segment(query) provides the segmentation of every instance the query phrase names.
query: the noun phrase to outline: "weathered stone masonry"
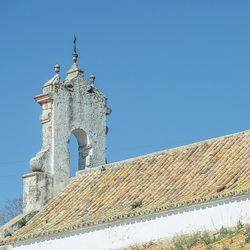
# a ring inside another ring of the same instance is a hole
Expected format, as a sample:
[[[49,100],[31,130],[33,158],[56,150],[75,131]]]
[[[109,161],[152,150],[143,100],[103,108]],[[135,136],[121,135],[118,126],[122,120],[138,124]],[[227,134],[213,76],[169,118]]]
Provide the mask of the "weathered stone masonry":
[[[95,78],[92,74],[90,78],[90,83],[85,80],[83,72],[78,66],[73,53],[73,58],[74,62],[68,72],[65,80],[61,80],[59,76],[60,65],[55,66],[56,75],[43,86],[43,93],[34,97],[35,101],[41,105],[42,109],[42,113],[40,118],[42,125],[42,147],[35,157],[30,160],[30,165],[32,172],[23,176],[24,184],[24,212],[37,211],[50,199],[65,188],[69,180],[70,174],[70,159],[68,145],[72,132],[75,136],[78,143],[79,159],[78,170],[95,167],[105,164],[105,151],[106,147],[105,138],[107,129],[106,124],[106,117],[111,111],[107,106],[107,100],[103,94],[95,88],[94,83]]]

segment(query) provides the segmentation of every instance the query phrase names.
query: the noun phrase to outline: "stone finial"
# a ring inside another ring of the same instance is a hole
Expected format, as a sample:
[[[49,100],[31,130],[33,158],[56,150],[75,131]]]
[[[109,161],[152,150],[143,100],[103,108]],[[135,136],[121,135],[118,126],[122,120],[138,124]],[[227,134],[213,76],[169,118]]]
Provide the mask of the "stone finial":
[[[92,86],[94,86],[95,81],[95,77],[92,73],[89,77],[91,87]]]
[[[54,69],[56,74],[59,74],[60,70],[60,65],[59,64],[55,64]]]
[[[77,52],[76,47],[76,43],[77,39],[75,35],[74,34],[74,38],[73,42],[74,44],[73,55],[72,53],[73,59],[73,64],[69,70],[68,69],[67,76],[67,80],[73,79],[74,78],[79,75],[83,75],[83,71],[77,64],[78,55]]]
[[[58,85],[60,82],[60,75],[59,77],[60,70],[60,66],[59,64],[55,64],[54,66],[54,70],[55,74],[50,80],[45,83],[44,83],[43,87],[44,93],[48,93],[49,92],[53,90],[50,88],[46,88],[49,86],[54,85]],[[36,97],[35,96],[35,100],[39,103],[40,103],[40,95]]]
[[[73,62],[76,64],[78,57],[77,51],[76,48],[76,43],[77,39],[75,35],[74,36],[74,41],[73,39],[74,46],[73,55],[72,53],[73,58]]]

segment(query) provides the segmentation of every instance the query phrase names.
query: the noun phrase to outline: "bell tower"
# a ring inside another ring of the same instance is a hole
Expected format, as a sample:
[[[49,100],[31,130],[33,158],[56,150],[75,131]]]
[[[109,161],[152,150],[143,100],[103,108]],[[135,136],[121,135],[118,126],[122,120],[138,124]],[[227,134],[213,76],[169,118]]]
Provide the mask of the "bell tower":
[[[70,177],[70,158],[68,145],[71,134],[74,134],[78,143],[78,170],[82,170],[99,166],[105,164],[106,138],[107,129],[106,124],[106,116],[110,114],[111,110],[107,105],[107,99],[95,86],[95,79],[94,75],[90,75],[89,82],[85,79],[83,70],[77,64],[78,55],[76,49],[76,38],[74,37],[73,63],[68,72],[65,80],[61,80],[59,75],[60,71],[60,66],[55,64],[55,74],[53,78],[43,85],[43,93],[34,97],[37,103],[41,105],[42,111],[40,118],[42,126],[42,146],[40,151],[30,161],[30,165],[32,172],[23,176],[24,186],[23,200],[24,200],[23,208],[24,212],[37,211],[50,199],[65,188],[69,181]]]

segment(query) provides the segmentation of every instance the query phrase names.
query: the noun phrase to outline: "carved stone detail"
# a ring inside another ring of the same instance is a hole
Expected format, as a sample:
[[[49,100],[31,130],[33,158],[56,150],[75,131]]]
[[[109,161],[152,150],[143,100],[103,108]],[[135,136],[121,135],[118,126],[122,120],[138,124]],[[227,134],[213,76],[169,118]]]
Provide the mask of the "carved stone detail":
[[[44,149],[43,149],[39,152],[36,155],[36,156],[31,159],[29,163],[31,168],[33,172],[43,172],[45,171],[45,167],[49,164],[50,158],[50,148],[48,147]]]

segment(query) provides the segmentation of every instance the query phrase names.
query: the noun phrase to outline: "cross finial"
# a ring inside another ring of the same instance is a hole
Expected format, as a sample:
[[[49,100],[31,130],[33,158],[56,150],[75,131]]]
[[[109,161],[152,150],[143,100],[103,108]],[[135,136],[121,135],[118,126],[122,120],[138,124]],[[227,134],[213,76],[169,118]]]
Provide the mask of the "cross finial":
[[[73,39],[74,47],[74,51],[76,54],[76,43],[77,39],[75,33],[74,36],[74,41]]]
[[[76,63],[77,61],[78,55],[76,49],[76,43],[77,39],[75,33],[74,35],[74,39],[73,40],[74,46],[73,55],[72,53],[73,58],[73,62]]]

